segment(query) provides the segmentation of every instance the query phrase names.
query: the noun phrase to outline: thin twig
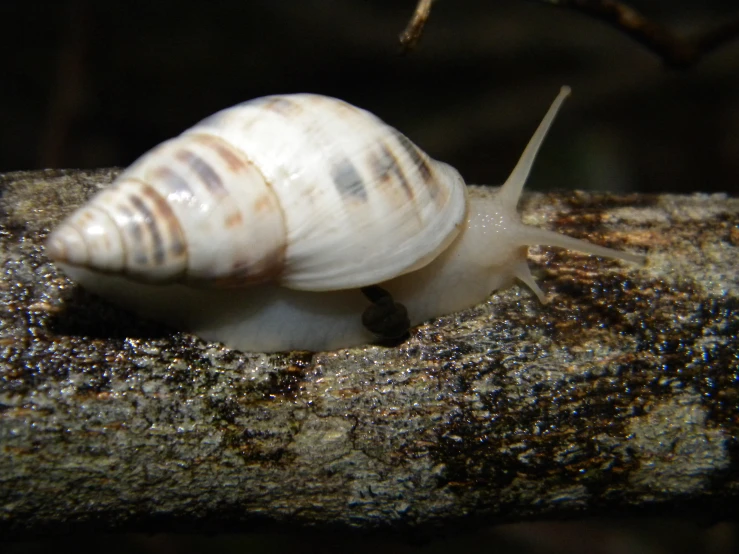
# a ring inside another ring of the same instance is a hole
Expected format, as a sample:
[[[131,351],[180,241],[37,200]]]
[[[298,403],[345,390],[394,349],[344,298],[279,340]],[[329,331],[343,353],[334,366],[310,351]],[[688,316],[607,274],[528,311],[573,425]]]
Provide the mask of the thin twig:
[[[668,28],[653,21],[629,6],[615,0],[533,0],[535,1],[575,10],[600,20],[608,24],[627,35],[647,49],[660,56],[667,66],[674,68],[685,68],[693,65],[712,51],[739,37],[739,17],[718,25],[708,30],[689,37],[680,37]]]
[[[668,28],[651,20],[633,8],[616,0],[532,0],[537,2],[574,10],[605,22],[634,40],[660,57],[667,66],[674,68],[685,68],[695,64],[708,54],[730,42],[739,38],[739,15],[733,19],[719,24],[708,30],[689,37],[680,37]],[[420,0],[408,25],[400,37],[404,50],[412,49],[418,43],[430,14],[431,0]]]
[[[405,29],[399,36],[402,48],[405,51],[413,50],[417,44],[423,32],[426,23],[429,17],[433,0],[419,0],[412,17]]]
[[[717,25],[712,29],[697,36],[693,36],[694,48],[704,56],[731,41],[736,40],[739,36],[739,14],[733,19]]]

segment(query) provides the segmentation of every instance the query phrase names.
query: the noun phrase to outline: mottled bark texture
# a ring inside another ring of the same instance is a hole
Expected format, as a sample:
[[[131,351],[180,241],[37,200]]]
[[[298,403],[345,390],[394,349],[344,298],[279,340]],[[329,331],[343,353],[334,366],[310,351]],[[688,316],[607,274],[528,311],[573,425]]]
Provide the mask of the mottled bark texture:
[[[75,287],[44,258],[42,243],[50,227],[115,173],[51,171],[2,175],[0,245],[2,257],[0,355],[0,532],[8,534],[71,529],[244,529],[264,524],[403,529],[610,512],[697,510],[730,516],[739,498],[739,373],[736,335],[739,330],[739,200],[720,195],[614,197],[570,192],[526,197],[522,207],[526,221],[612,246],[649,251],[648,264],[641,268],[554,249],[532,249],[531,258],[540,283],[553,300],[545,306],[517,285],[470,310],[444,317],[415,329],[408,341],[396,348],[374,346],[333,352],[272,355],[237,352],[138,320]]]

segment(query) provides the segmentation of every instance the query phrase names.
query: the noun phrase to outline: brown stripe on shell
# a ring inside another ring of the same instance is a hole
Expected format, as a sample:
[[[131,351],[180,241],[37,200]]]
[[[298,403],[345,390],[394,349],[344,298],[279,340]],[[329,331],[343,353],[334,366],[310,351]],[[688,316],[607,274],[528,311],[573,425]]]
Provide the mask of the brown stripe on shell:
[[[192,197],[194,194],[187,181],[177,173],[167,166],[162,166],[155,168],[152,172],[153,179],[163,182],[173,191],[179,193],[184,193],[188,196]]]
[[[360,175],[355,167],[348,158],[343,158],[331,166],[331,176],[336,187],[342,197],[350,197],[354,199],[367,200],[367,191]]]
[[[368,162],[374,178],[385,183],[389,182],[391,175],[395,175],[409,199],[413,201],[414,195],[413,190],[405,176],[397,159],[387,145],[380,143],[379,152],[371,151],[368,157]]]
[[[196,154],[183,148],[174,155],[177,159],[187,164],[198,176],[210,192],[217,196],[221,197],[228,196],[228,192],[221,179],[209,163]]]
[[[231,229],[239,226],[243,224],[243,215],[239,212],[235,212],[228,215],[225,219],[225,228]]]
[[[426,184],[431,185],[429,188],[432,197],[435,197],[438,191],[433,178],[434,177],[432,169],[426,157],[410,139],[395,129],[392,129],[393,134],[400,145],[406,152],[417,169],[421,177]]]
[[[226,164],[229,170],[235,173],[247,168],[250,163],[250,161],[238,153],[228,142],[221,138],[213,135],[205,134],[193,134],[192,138],[201,144],[209,148],[219,156]]]
[[[90,204],[87,208],[87,212],[91,217],[93,212],[97,212],[101,214],[106,218],[110,220],[115,227],[115,220],[107,210],[101,207],[98,207]],[[113,248],[113,245],[111,241],[111,237],[109,233],[105,233],[102,237],[102,239],[106,248],[109,249]],[[87,248],[87,244],[85,242],[85,248]]]
[[[209,280],[209,285],[222,288],[239,287],[246,285],[251,285],[274,282],[278,282],[284,268],[284,261],[287,245],[283,244],[280,248],[275,250],[269,258],[265,259],[256,271],[249,262],[242,260],[236,260],[232,263],[231,272],[228,276],[213,279]]]
[[[139,250],[135,253],[134,258],[134,260],[137,265],[142,266],[147,266],[148,264],[148,257],[144,251],[140,250]]]
[[[274,112],[284,116],[291,116],[301,111],[301,106],[297,103],[287,98],[280,96],[275,96],[273,97],[265,97],[247,102],[247,105],[257,106]]]
[[[268,194],[264,194],[254,201],[253,206],[254,212],[258,214],[263,212],[272,210],[275,204],[272,199]]]
[[[143,227],[139,221],[134,218],[134,212],[129,209],[127,205],[120,204],[116,207],[116,211],[122,214],[128,223],[127,226],[130,231],[130,233],[136,243],[141,244],[143,241],[144,232]]]
[[[169,248],[171,252],[175,257],[179,257],[185,254],[186,249],[184,235],[176,215],[167,201],[150,185],[145,184],[141,193],[153,203],[157,220],[166,223],[167,235],[170,242]]]
[[[144,202],[137,195],[132,195],[128,197],[131,203],[142,216],[152,239],[154,252],[153,251],[154,263],[157,265],[163,265],[165,256],[162,237],[155,216]],[[147,258],[142,249],[138,249],[135,254],[137,263],[146,264]]]

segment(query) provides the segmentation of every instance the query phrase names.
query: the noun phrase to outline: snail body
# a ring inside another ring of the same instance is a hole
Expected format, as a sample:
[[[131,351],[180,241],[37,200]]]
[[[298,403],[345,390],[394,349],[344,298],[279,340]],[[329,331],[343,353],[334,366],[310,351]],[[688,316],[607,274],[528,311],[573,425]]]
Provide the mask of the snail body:
[[[363,325],[361,315],[369,303],[358,288],[378,285],[407,310],[411,325],[472,306],[486,299],[491,292],[520,279],[543,301],[545,297],[532,278],[526,261],[527,247],[541,243],[639,263],[641,255],[617,251],[521,223],[516,206],[536,154],[569,89],[563,88],[526,148],[508,181],[493,195],[468,188],[454,168],[428,157],[405,137],[369,113],[338,100],[314,95],[268,96],[218,113],[149,152],[55,230],[47,241],[47,253],[74,279],[90,290],[150,318],[190,330],[204,339],[220,341],[232,348],[257,351],[326,350],[371,342],[376,336]]]

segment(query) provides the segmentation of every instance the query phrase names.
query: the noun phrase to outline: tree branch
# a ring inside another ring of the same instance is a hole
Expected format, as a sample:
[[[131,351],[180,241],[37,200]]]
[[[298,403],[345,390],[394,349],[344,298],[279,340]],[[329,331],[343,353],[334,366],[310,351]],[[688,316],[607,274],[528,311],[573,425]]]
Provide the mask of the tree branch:
[[[313,354],[300,352],[271,355],[237,352],[141,321],[77,289],[45,258],[41,244],[50,226],[113,177],[116,172],[28,171],[0,176],[0,253],[4,261],[0,292],[0,532],[5,536],[76,530],[244,530],[267,524],[355,529],[424,529],[618,511],[729,513],[739,499],[739,276],[735,268],[739,239],[739,199],[715,196],[531,195],[524,200],[525,221],[610,245],[647,248],[650,261],[645,269],[555,250],[532,250],[542,287],[554,300],[544,307],[519,286],[495,294],[487,304],[422,325],[398,348],[371,347]]]
[[[667,66],[674,68],[686,68],[693,65],[715,50],[739,38],[739,15],[735,18],[719,24],[708,30],[690,37],[680,37],[666,27],[651,20],[627,4],[614,0],[532,0],[537,2],[574,10],[604,22],[631,38],[660,57]],[[401,44],[405,50],[413,49],[418,43],[430,14],[430,1],[420,0],[406,29],[401,35]]]

